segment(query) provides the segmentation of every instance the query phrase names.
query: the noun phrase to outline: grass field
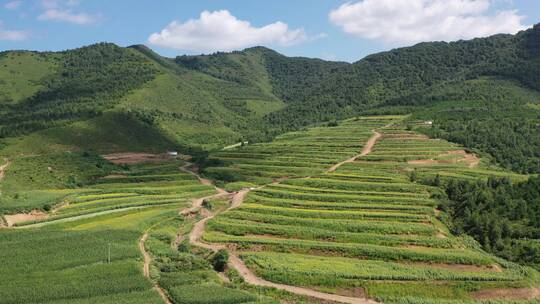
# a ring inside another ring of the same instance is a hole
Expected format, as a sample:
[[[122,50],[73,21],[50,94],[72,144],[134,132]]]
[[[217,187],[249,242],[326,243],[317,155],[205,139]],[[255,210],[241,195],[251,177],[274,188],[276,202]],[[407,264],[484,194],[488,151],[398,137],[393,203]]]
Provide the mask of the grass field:
[[[57,65],[56,58],[47,56],[33,52],[21,52],[0,53],[0,105],[17,103],[27,98],[32,96],[44,87],[43,79],[54,74],[57,69]]]

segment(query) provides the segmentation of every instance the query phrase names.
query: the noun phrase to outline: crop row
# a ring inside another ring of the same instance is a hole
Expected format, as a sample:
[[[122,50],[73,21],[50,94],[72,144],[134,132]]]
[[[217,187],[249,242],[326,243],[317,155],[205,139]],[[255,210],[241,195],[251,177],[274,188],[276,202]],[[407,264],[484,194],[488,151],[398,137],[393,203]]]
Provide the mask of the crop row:
[[[275,189],[264,188],[254,192],[258,195],[265,197],[291,199],[328,202],[345,202],[356,203],[354,202],[369,204],[367,203],[381,204],[385,203],[392,204],[401,204],[408,205],[410,204],[426,206],[435,206],[436,202],[432,200],[418,199],[420,200],[412,200],[399,198],[387,197],[363,196],[351,194],[319,193],[313,193],[315,194],[301,192],[283,191]]]
[[[324,257],[295,254],[271,253],[250,253],[241,253],[242,259],[246,260],[246,264],[254,268],[258,274],[269,280],[288,284],[303,285],[320,285],[331,286],[342,285],[344,280],[399,280],[403,281],[420,280],[424,281],[431,280],[458,281],[505,281],[521,279],[522,275],[519,271],[507,270],[503,272],[489,271],[472,271],[436,268],[429,265],[409,265],[400,263],[371,260],[363,260],[335,257]]]
[[[398,211],[419,214],[434,215],[434,209],[429,206],[416,205],[394,204],[387,203],[379,204],[371,202],[367,203],[349,202],[334,202],[312,201],[293,199],[273,198],[260,196],[255,193],[249,195],[245,202],[248,203],[256,203],[262,205],[281,207],[313,208],[327,210],[361,210]]]
[[[257,214],[237,210],[225,213],[223,217],[244,220],[248,220],[256,222],[284,225],[300,225],[308,227],[312,227],[345,232],[373,232],[385,234],[401,234],[424,235],[434,235],[439,231],[432,225],[428,225],[421,223],[410,223],[386,221],[366,221],[350,220],[328,219],[315,219],[290,217],[279,215],[261,214]]]
[[[243,204],[239,211],[261,214],[283,215],[283,216],[307,218],[332,219],[354,219],[358,220],[367,219],[415,222],[430,222],[430,217],[425,215],[396,212],[388,210],[384,212],[380,211],[362,211],[340,210],[305,209],[270,206],[257,204]]]
[[[326,229],[296,225],[280,225],[254,222],[250,221],[219,218],[208,222],[208,231],[218,231],[226,234],[238,236],[257,235],[271,235],[296,239],[318,240],[332,242],[342,242],[372,244],[388,246],[402,246],[411,245],[440,248],[451,248],[457,245],[455,238],[441,238],[426,236],[402,235],[367,233],[356,233],[330,230]]]

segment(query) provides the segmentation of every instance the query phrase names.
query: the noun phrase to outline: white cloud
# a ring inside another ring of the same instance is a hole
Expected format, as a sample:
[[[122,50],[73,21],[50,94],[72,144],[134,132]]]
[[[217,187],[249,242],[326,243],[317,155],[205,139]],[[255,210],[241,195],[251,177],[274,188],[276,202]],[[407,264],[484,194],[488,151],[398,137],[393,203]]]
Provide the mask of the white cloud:
[[[288,25],[282,22],[277,22],[261,27],[254,27],[247,21],[239,20],[227,10],[222,10],[213,12],[205,11],[202,12],[199,19],[192,19],[183,23],[174,21],[164,28],[161,32],[151,34],[148,40],[151,44],[171,49],[203,52],[226,51],[241,49],[249,46],[272,44],[284,46],[290,46],[308,40],[307,36],[303,29],[289,29]]]
[[[82,12],[74,12],[72,8],[80,4],[83,0],[41,0],[40,2],[41,6],[45,9],[43,13],[39,15],[37,19],[42,21],[46,21],[67,22],[76,24],[81,25],[86,25],[98,23],[102,19],[100,15],[94,15]]]
[[[14,0],[16,1],[11,1],[4,4],[4,7],[9,10],[14,10],[18,9],[21,5],[23,1],[21,0]]]
[[[402,45],[425,41],[434,41],[438,40],[451,41],[461,39],[468,39],[476,37],[483,37],[499,33],[515,33],[528,27],[522,24],[524,18],[514,10],[503,10],[490,14],[490,9],[495,0],[409,0],[405,1],[397,0],[365,0],[356,2],[349,2],[330,12],[329,17],[332,23],[342,28],[344,32],[363,38],[378,40],[388,43]]]
[[[3,23],[0,19],[0,42],[1,40],[14,41],[20,41],[25,40],[29,37],[29,33],[26,31],[22,31],[10,30],[4,29]]]
[[[75,13],[68,9],[66,10],[60,9],[56,9],[48,9],[38,17],[38,20],[45,21],[50,21],[67,22],[76,24],[81,25],[86,25],[93,24],[99,22],[100,18],[99,16],[87,14],[88,13]]]

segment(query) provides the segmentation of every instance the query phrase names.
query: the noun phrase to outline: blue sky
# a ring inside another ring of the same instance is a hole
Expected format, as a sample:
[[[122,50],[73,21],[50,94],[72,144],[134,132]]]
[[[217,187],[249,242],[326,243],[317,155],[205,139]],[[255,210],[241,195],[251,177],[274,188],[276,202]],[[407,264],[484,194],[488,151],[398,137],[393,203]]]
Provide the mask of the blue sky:
[[[499,32],[514,33],[540,21],[540,1],[534,0],[329,0],[281,0],[265,1],[243,0],[204,0],[190,1],[158,0],[2,0],[0,7],[0,50],[18,49],[41,50],[63,50],[103,41],[112,42],[124,46],[135,44],[145,44],[166,56],[236,50],[255,45],[265,45],[287,55],[314,57],[333,60],[355,61],[369,54],[397,47],[412,45],[416,42],[442,40],[448,41],[486,36]]]

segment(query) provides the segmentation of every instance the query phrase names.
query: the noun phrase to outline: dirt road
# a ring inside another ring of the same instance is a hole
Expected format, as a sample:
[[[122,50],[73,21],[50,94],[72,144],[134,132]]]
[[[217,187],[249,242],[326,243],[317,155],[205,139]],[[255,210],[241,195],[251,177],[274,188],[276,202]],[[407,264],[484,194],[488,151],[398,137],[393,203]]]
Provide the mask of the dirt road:
[[[311,289],[300,287],[270,282],[263,279],[257,276],[245,265],[243,261],[234,254],[230,254],[229,261],[229,265],[236,269],[240,275],[247,283],[258,286],[269,287],[287,291],[293,293],[319,299],[342,303],[359,304],[376,304],[379,303],[371,299],[350,297],[316,291]]]
[[[377,141],[382,135],[378,132],[374,130],[373,133],[374,133],[369,139],[364,146],[361,152],[361,153],[346,160],[341,162],[334,165],[326,171],[328,173],[336,171],[339,167],[347,163],[351,163],[355,161],[355,160],[368,154],[371,152],[374,146]]]
[[[10,161],[7,159],[5,159],[5,163],[1,166],[0,167],[0,182],[4,179],[5,173],[5,171],[10,164]]]
[[[274,283],[259,277],[249,269],[234,251],[229,250],[229,267],[236,269],[240,275],[247,283],[258,286],[269,287],[287,291],[296,294],[334,302],[356,304],[375,304],[379,302],[370,299],[362,298],[350,297],[327,293],[322,292],[302,287]],[[204,231],[206,223],[216,215],[212,214],[196,222],[189,235],[189,241],[192,245],[208,249],[208,250],[217,251],[221,249],[227,249],[225,245],[219,244],[210,244],[200,241]],[[369,154],[372,150],[376,142],[382,135],[378,132],[374,130],[373,135],[366,143],[360,154],[337,164],[331,167],[327,172],[333,172],[343,164],[354,161],[358,158]],[[237,208],[242,204],[250,189],[243,189],[243,190],[233,193],[230,201],[230,205],[224,212]],[[182,167],[182,171],[187,172],[196,176],[202,184],[210,185],[211,182],[200,177],[197,173],[193,172],[188,169],[189,165]],[[194,207],[200,208],[199,204],[203,200],[194,200]],[[228,193],[222,189],[215,187],[218,193]]]
[[[143,255],[144,259],[143,269],[143,273],[146,278],[150,278],[150,265],[152,261],[152,257],[151,257],[150,253],[147,252],[145,246],[145,242],[148,238],[148,234],[149,233],[145,232],[139,241],[139,247],[140,251]],[[160,296],[166,304],[173,304],[163,289],[156,283],[154,283],[154,289],[158,292]]]
[[[296,294],[334,302],[356,304],[375,304],[379,302],[373,300],[364,298],[358,298],[342,296],[334,294],[325,293],[301,287],[274,283],[263,279],[254,274],[236,254],[234,251],[229,250],[229,267],[236,269],[241,276],[247,283],[258,286],[269,287],[287,291]],[[215,251],[222,249],[226,249],[226,245],[216,244],[209,244],[200,241],[205,228],[206,223],[215,216],[214,214],[204,218],[196,223],[189,235],[189,240],[192,245]],[[244,189],[232,194],[230,206],[224,212],[237,208],[242,204],[250,189]]]
[[[144,257],[144,261],[143,272],[145,277],[149,278],[150,276],[150,264],[152,259],[151,258],[150,254],[146,251],[145,246],[145,241],[146,241],[148,237],[148,233],[144,233],[140,240],[139,241],[139,248]]]
[[[188,169],[188,168],[193,165],[190,163],[186,163],[184,166],[180,167],[180,170],[186,173],[190,174],[194,176],[198,179],[201,184],[209,186],[213,186],[218,193],[219,194],[225,195],[229,195],[230,193],[226,191],[225,190],[215,186],[210,180],[203,178],[197,173],[193,171]]]

